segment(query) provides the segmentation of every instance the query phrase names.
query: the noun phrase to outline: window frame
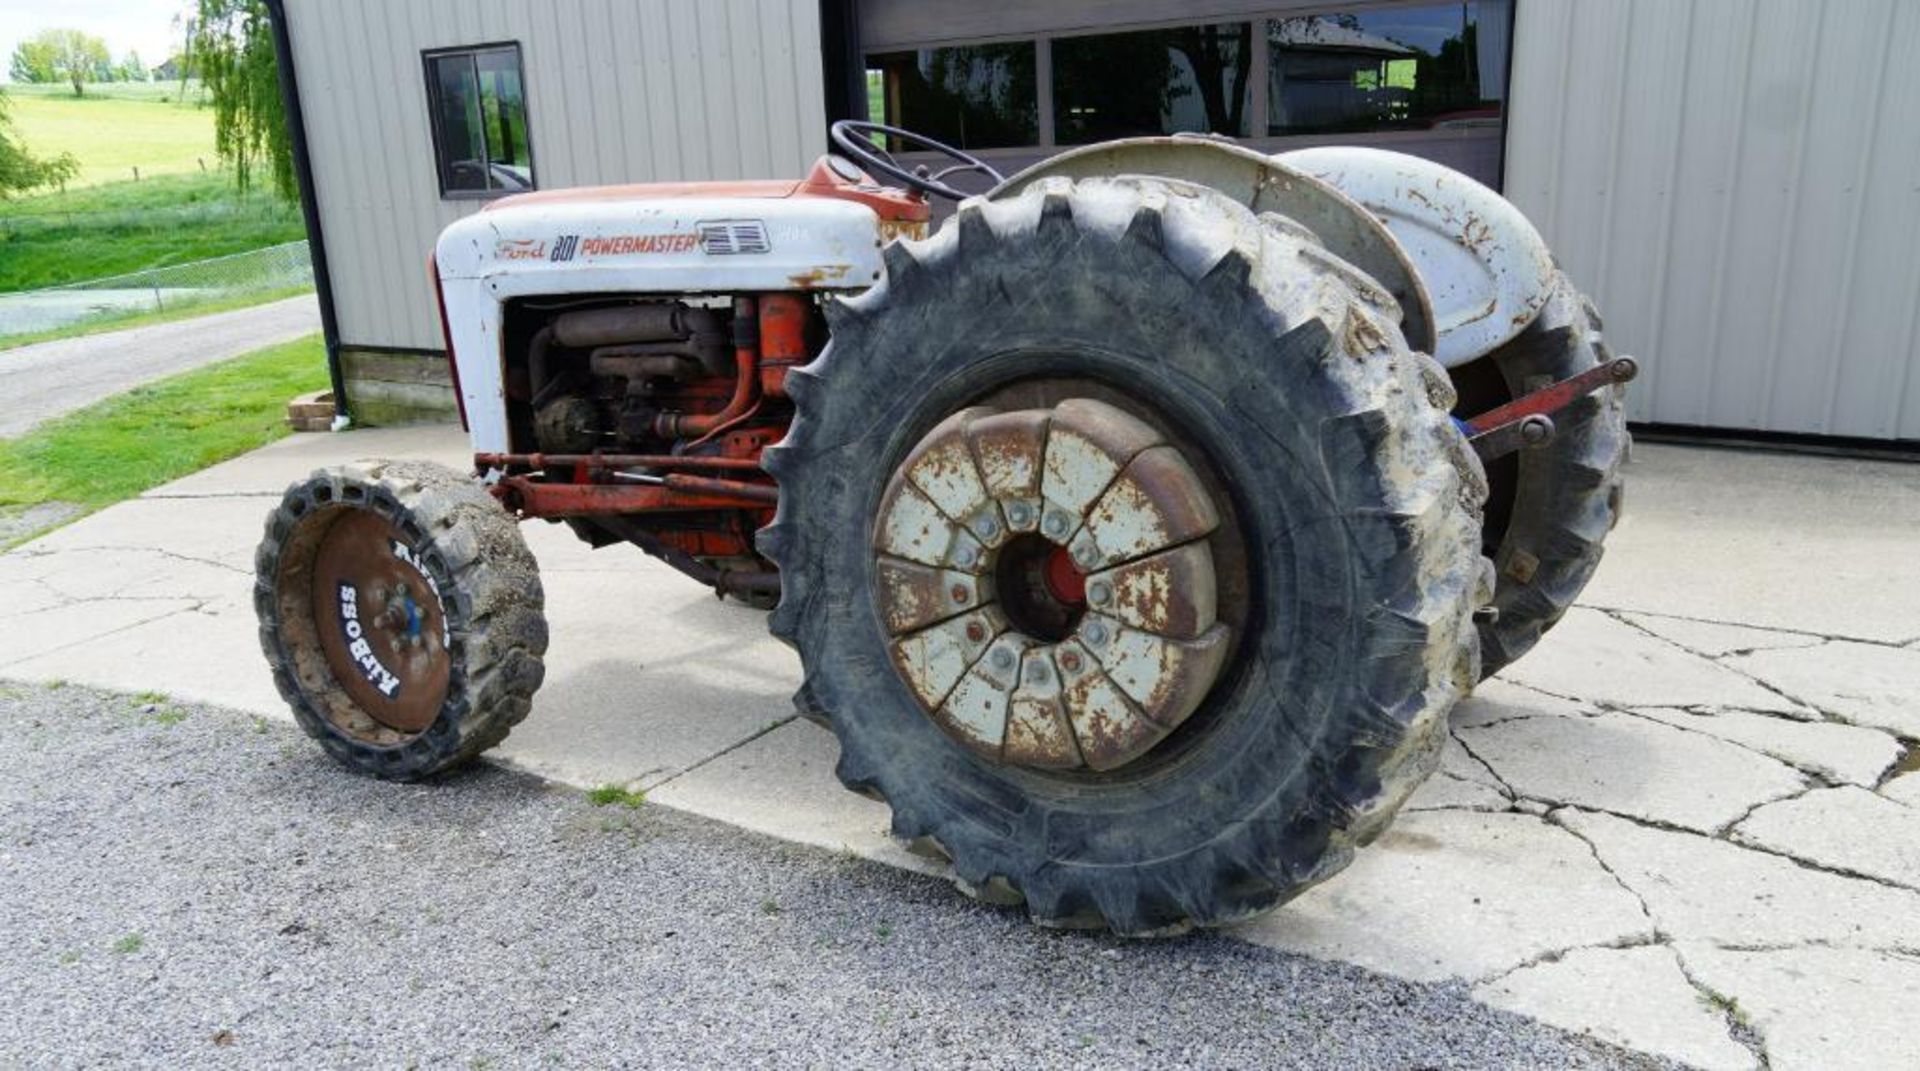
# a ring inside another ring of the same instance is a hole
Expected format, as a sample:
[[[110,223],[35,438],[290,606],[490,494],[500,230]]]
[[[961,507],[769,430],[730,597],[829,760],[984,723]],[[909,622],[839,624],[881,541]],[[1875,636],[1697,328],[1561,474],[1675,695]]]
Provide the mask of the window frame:
[[[526,75],[524,47],[519,40],[513,39],[469,45],[440,47],[420,50],[421,65],[433,152],[433,166],[440,199],[444,201],[489,201],[540,188],[534,144],[530,87]],[[442,124],[442,100],[435,72],[435,61],[451,56],[465,56],[477,64],[477,57],[484,53],[508,51],[512,53],[519,80],[521,104],[524,120],[529,190],[485,189],[449,189],[448,184],[450,161]]]

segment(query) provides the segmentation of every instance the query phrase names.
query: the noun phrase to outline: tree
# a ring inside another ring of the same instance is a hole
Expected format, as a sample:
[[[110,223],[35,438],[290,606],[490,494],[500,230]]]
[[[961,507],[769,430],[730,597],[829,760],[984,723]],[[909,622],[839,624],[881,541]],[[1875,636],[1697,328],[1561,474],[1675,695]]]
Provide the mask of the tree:
[[[214,106],[216,153],[232,166],[237,186],[244,192],[252,186],[256,170],[265,168],[278,195],[290,201],[296,196],[290,135],[283,107],[269,13],[264,0],[197,0],[197,16],[189,25],[188,60],[200,76]]]
[[[45,42],[37,40],[26,40],[17,45],[12,55],[9,69],[11,79],[17,82],[39,84],[48,84],[59,81],[53,48]]]
[[[137,51],[130,49],[118,67],[118,80],[128,82],[144,82],[148,80],[148,72]]]
[[[102,69],[111,69],[111,58],[103,40],[74,29],[50,29],[42,31],[14,51],[14,65],[21,65],[24,54],[33,61],[27,65],[44,64],[39,70],[49,72],[47,77],[23,80],[52,82],[67,81],[71,83],[76,96],[82,95],[84,84],[98,78]]]
[[[17,138],[13,129],[6,95],[0,90],[0,201],[15,194],[41,187],[62,184],[77,175],[79,164],[69,152],[46,160],[34,157]]]

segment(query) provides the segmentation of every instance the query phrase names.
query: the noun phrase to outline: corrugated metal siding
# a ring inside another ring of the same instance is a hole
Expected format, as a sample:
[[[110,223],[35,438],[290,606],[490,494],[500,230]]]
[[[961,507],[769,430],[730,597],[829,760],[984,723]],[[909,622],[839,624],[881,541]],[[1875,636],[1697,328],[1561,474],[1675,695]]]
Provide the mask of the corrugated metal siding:
[[[343,342],[354,346],[438,349],[442,344],[424,261],[444,225],[482,206],[480,201],[442,201],[437,184],[420,51],[506,41],[521,44],[536,178],[542,188],[630,182],[798,176],[826,146],[818,0],[287,0],[289,28],[302,97]]]
[[[1631,393],[1634,419],[1708,427],[1920,440],[1920,147],[1920,62],[1920,2],[1897,0],[1521,0],[1517,15],[1505,192],[1538,223],[1572,277],[1595,296],[1617,349],[1647,357],[1646,371]]]

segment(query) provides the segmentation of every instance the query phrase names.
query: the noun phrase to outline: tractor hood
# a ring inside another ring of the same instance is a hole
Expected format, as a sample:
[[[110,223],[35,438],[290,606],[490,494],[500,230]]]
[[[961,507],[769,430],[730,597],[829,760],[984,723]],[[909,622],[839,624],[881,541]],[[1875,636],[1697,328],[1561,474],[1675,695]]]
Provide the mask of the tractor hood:
[[[610,292],[713,292],[865,289],[880,277],[883,227],[876,210],[857,200],[805,195],[799,183],[712,183],[574,190],[508,199],[446,227],[437,243],[435,257],[442,280],[481,280],[497,299],[536,294]]]

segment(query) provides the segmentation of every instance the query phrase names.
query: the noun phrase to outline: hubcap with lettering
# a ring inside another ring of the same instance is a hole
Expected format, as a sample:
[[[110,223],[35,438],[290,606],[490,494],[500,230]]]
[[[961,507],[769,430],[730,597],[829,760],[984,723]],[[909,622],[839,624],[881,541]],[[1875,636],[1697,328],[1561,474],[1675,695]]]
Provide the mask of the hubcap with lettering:
[[[418,733],[434,723],[446,696],[450,674],[445,611],[436,584],[401,533],[381,516],[355,509],[330,526],[316,555],[312,578],[315,624],[329,668],[358,707],[382,726],[403,733]]]

